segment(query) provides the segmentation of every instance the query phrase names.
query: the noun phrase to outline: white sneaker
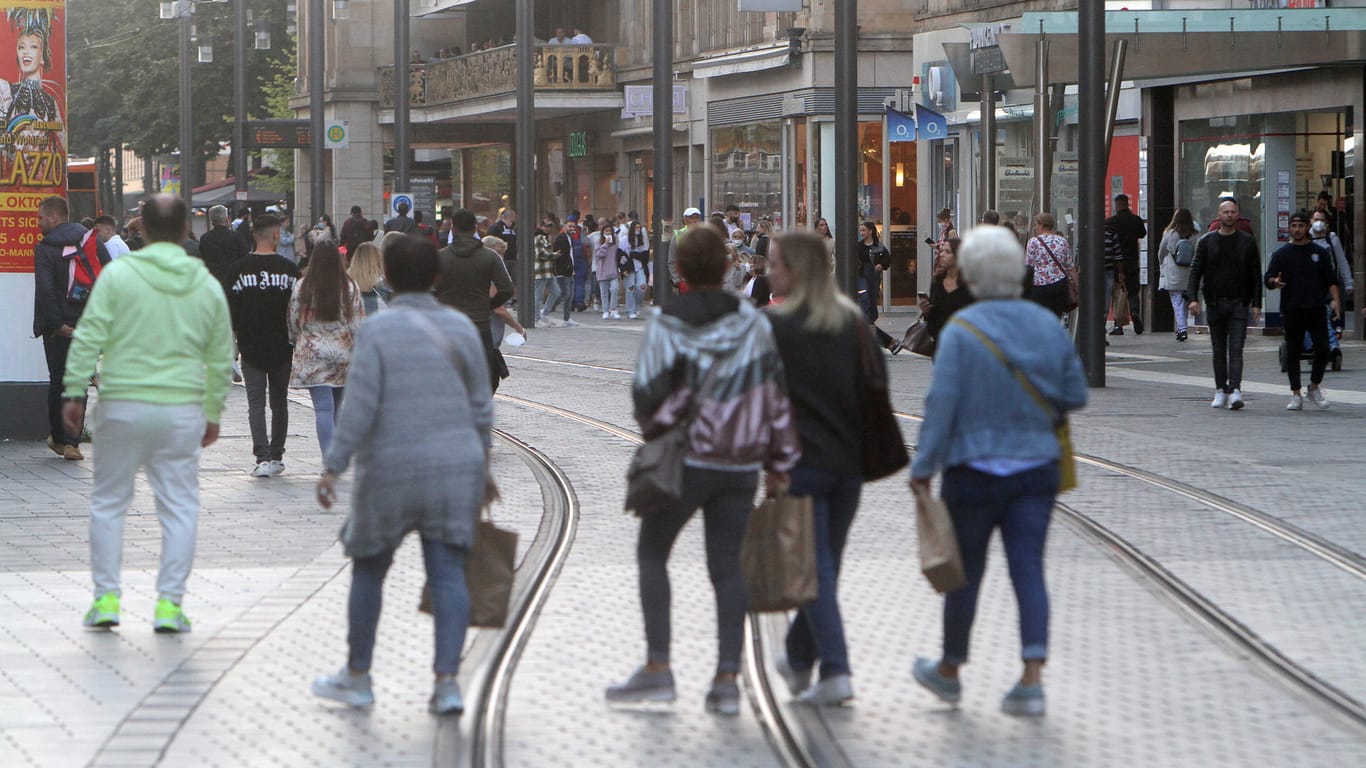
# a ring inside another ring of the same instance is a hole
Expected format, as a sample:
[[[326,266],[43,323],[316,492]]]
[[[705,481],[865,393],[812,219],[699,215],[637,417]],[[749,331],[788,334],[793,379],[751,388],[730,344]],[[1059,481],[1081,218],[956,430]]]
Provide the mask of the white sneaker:
[[[614,310],[610,312],[610,319],[616,320],[620,320],[620,315],[618,311]]]
[[[1298,411],[1303,410],[1303,398],[1301,395],[1292,393],[1291,399],[1287,405],[1285,410],[1294,411]]]
[[[285,469],[285,464],[279,460],[273,460],[269,462],[269,476],[277,476],[283,473]]]
[[[552,318],[545,318],[537,323],[551,328],[563,327],[562,321]]]
[[[272,461],[260,461],[250,473],[250,476],[255,477],[268,477],[272,475],[271,468]]]
[[[1308,400],[1317,408],[1321,410],[1327,409],[1329,405],[1321,387],[1309,389],[1307,395]]]
[[[1234,389],[1233,392],[1228,395],[1227,406],[1231,410],[1239,410],[1244,407],[1244,403],[1240,389]]]
[[[563,327],[577,327],[579,324],[575,321],[571,319],[563,322]]]
[[[1228,401],[1228,394],[1221,389],[1216,391],[1214,398],[1211,403],[1211,407],[1216,409],[1227,407]]]
[[[631,320],[635,320],[639,318],[639,314],[637,313],[629,313],[627,317]]]
[[[604,311],[602,315],[602,319],[606,320],[610,318],[611,313],[607,311]]]

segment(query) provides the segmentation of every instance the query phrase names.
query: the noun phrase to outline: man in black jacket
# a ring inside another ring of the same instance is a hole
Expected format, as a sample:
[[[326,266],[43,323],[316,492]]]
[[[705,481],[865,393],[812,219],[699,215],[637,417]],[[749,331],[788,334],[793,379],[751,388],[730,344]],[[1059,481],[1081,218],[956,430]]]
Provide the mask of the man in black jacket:
[[[1120,194],[1114,197],[1116,213],[1104,221],[1105,226],[1116,233],[1123,258],[1120,271],[1116,272],[1115,279],[1123,285],[1128,298],[1133,327],[1136,334],[1143,334],[1144,325],[1140,315],[1140,285],[1139,242],[1147,236],[1145,221],[1130,210],[1128,195]],[[1110,335],[1122,335],[1123,331],[1122,326],[1117,325]]]
[[[1290,217],[1288,226],[1291,242],[1278,249],[1272,256],[1264,277],[1267,288],[1281,291],[1280,310],[1285,332],[1284,338],[1286,366],[1292,396],[1286,410],[1302,410],[1304,399],[1301,393],[1301,374],[1299,361],[1306,332],[1311,337],[1313,357],[1310,383],[1307,397],[1316,408],[1324,409],[1329,406],[1321,387],[1329,356],[1328,324],[1324,320],[1323,303],[1325,295],[1331,295],[1330,307],[1334,321],[1340,317],[1340,289],[1333,256],[1309,238],[1310,215],[1301,210]]]
[[[514,295],[514,286],[501,257],[486,247],[475,236],[476,221],[473,213],[461,208],[452,215],[453,238],[451,244],[439,251],[439,277],[435,290],[437,300],[466,314],[479,330],[490,369],[490,379],[493,390],[497,389],[500,379],[507,376],[506,365],[492,338],[490,324],[491,311],[507,302]],[[489,293],[490,285],[496,289],[491,299]]]
[[[80,460],[84,458],[79,449],[81,433],[67,434],[62,421],[62,393],[67,357],[75,329],[89,295],[90,286],[76,286],[71,277],[71,259],[85,258],[82,246],[87,236],[95,239],[97,258],[101,267],[110,261],[106,246],[81,225],[69,222],[69,209],[65,198],[54,196],[40,201],[37,218],[43,237],[34,248],[35,297],[33,335],[42,338],[49,375],[48,409],[50,432],[47,443],[52,452],[68,460]]]
[[[364,218],[362,208],[358,206],[353,206],[350,210],[351,216],[343,223],[340,235],[342,243],[347,250],[348,255],[354,254],[361,243],[368,242],[372,239],[372,234],[369,221]]]
[[[1197,242],[1186,295],[1191,299],[1188,309],[1192,315],[1198,314],[1200,291],[1203,282],[1207,322],[1210,330],[1216,392],[1210,407],[1240,410],[1244,405],[1240,390],[1243,362],[1243,350],[1249,323],[1259,323],[1262,300],[1260,257],[1255,237],[1238,229],[1239,207],[1236,200],[1227,199],[1219,207],[1220,229],[1201,237]]]
[[[226,291],[232,279],[236,278],[236,267],[238,262],[247,255],[248,250],[241,236],[230,229],[229,213],[226,207],[217,205],[210,208],[209,215],[210,228],[199,240],[199,255],[212,275],[223,285]]]

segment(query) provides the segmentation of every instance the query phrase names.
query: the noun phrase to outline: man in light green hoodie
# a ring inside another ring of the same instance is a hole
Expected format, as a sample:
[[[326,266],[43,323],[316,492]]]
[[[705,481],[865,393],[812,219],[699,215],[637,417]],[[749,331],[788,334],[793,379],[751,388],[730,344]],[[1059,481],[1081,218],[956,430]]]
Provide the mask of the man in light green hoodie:
[[[94,483],[91,498],[90,546],[95,602],[83,621],[87,627],[106,628],[119,625],[120,579],[124,517],[133,497],[136,472],[145,467],[164,537],[153,628],[158,632],[182,632],[191,629],[181,604],[194,556],[199,499],[198,471],[201,449],[215,442],[230,380],[233,351],[230,320],[222,288],[200,260],[190,257],[181,246],[188,233],[188,215],[181,199],[159,194],[144,205],[143,219],[149,244],[106,266],[88,302],[68,355],[63,416],[67,424],[81,425],[85,413],[82,398],[99,359],[103,358],[99,396],[93,423]]]

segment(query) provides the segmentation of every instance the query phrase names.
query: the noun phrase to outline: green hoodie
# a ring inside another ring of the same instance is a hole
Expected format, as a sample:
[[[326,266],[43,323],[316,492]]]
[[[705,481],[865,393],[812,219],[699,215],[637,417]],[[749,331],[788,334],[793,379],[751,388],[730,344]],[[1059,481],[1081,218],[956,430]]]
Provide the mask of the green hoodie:
[[[207,422],[218,423],[230,384],[233,351],[230,319],[222,288],[200,260],[190,257],[179,245],[161,242],[122,256],[104,268],[89,299],[69,351],[64,381],[66,398],[82,397],[102,355],[100,398],[172,405],[202,403]]]

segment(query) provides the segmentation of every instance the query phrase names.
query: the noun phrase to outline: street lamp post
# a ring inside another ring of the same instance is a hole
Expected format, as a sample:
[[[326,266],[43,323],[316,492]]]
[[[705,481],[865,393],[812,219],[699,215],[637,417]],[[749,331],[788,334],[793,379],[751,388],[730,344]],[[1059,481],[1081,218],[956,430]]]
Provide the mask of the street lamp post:
[[[193,3],[189,0],[182,0],[177,11],[179,26],[179,47],[180,151],[180,184],[181,196],[189,212],[193,210],[194,167],[191,65],[192,23]]]
[[[410,68],[409,63],[410,25],[409,0],[394,0],[395,49],[394,148],[394,193],[409,192],[410,154],[409,150],[410,94]]]
[[[241,201],[247,198],[247,163],[245,146],[246,142],[246,67],[247,47],[246,43],[247,19],[247,0],[235,0],[234,71],[235,124],[233,129],[232,144],[233,172],[235,179],[235,200]]]
[[[324,0],[309,0],[308,11],[308,87],[310,107],[310,192],[311,221],[316,222],[325,212],[325,189],[323,173],[324,149],[324,59]]]

